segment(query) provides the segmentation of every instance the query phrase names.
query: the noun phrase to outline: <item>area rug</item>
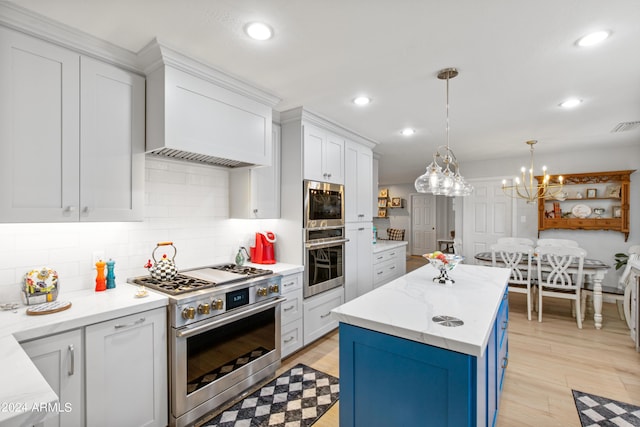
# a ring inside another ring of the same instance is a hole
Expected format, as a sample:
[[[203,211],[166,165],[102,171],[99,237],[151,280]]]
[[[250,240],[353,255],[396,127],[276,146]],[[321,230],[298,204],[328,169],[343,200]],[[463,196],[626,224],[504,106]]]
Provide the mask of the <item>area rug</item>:
[[[574,390],[572,390],[573,396],[580,419],[582,427],[636,427],[640,426],[640,406],[633,405],[626,403]]]
[[[309,427],[339,399],[339,382],[338,378],[314,369],[302,364],[298,364],[289,371],[284,373],[242,400],[233,405],[202,425],[214,427]]]

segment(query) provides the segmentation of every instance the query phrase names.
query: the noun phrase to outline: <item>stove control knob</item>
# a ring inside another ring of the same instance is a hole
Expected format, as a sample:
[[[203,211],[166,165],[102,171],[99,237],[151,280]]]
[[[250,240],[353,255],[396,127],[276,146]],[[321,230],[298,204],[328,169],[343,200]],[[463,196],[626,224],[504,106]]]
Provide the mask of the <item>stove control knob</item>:
[[[209,314],[210,312],[210,305],[205,303],[206,304],[200,304],[198,307],[198,314]]]
[[[276,284],[269,286],[269,293],[278,293],[279,291],[279,286]]]
[[[182,312],[182,317],[185,319],[194,319],[196,310],[192,307],[186,307]]]
[[[216,310],[222,310],[224,305],[223,306],[223,302],[221,299],[217,299],[212,301],[211,306]]]
[[[261,287],[257,289],[257,295],[260,296],[264,297],[267,296],[268,293],[267,288],[265,288]]]

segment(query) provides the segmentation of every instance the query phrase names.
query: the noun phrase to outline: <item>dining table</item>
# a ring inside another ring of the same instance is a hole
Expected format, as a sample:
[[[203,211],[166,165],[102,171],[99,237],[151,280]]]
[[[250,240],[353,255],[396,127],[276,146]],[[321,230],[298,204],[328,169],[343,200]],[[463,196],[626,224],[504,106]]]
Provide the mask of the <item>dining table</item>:
[[[602,289],[602,282],[606,273],[612,267],[599,260],[585,257],[583,265],[583,275],[590,278],[593,288],[594,325],[596,329],[602,329],[602,306],[603,302]],[[492,252],[481,252],[474,255],[477,264],[482,265],[492,265]],[[578,267],[578,263],[574,262],[568,271],[572,273],[577,273]],[[532,260],[532,268],[535,272],[537,268],[537,261],[534,257]],[[583,287],[585,281],[583,279]],[[498,266],[500,264],[497,260]],[[544,271],[544,263],[543,268]]]

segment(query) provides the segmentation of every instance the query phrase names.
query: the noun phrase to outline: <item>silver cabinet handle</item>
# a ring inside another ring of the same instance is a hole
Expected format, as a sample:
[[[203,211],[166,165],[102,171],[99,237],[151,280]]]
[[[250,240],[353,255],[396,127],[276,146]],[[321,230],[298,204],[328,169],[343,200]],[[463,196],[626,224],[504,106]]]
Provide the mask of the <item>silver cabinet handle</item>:
[[[395,269],[396,267],[395,266],[391,266],[390,269],[391,270]]]
[[[286,287],[291,286],[295,284],[295,282],[293,281],[288,283],[287,283],[282,286]]]
[[[391,252],[393,253],[390,253],[390,256],[395,256],[395,252]]]
[[[380,256],[375,259],[380,260],[384,258],[383,256]]]
[[[329,312],[325,314],[320,316],[320,318],[324,319],[324,318],[328,317],[331,313]]]
[[[282,341],[284,341],[284,343],[288,343],[294,340],[294,337],[292,336],[288,338]]]
[[[144,323],[146,319],[144,317],[132,323],[126,324],[120,325],[122,324],[118,324],[113,328],[118,329],[125,328],[135,326]]]
[[[90,209],[88,206],[86,206],[82,209],[83,213],[89,213]]]
[[[68,372],[69,377],[70,376],[74,375],[75,367],[75,353],[73,344],[68,345],[68,350],[70,354],[70,364]]]
[[[291,305],[291,306],[284,308],[283,307],[283,311],[287,311],[291,310],[295,308],[295,305]]]
[[[508,321],[503,321],[503,323],[502,330],[506,330],[507,329]]]
[[[384,273],[385,272],[381,270],[382,271],[380,271],[376,274],[380,275]]]
[[[359,228],[358,227],[358,231],[363,231],[366,229],[363,227]]]
[[[76,207],[74,206],[68,206],[63,210],[66,212],[71,212],[75,211]]]

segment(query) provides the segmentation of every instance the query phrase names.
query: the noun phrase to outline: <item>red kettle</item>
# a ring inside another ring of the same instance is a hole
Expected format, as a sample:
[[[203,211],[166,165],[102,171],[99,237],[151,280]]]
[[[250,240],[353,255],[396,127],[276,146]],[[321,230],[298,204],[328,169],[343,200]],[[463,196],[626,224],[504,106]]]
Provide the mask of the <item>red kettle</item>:
[[[259,264],[276,264],[274,246],[276,239],[275,233],[268,231],[265,232],[257,232],[255,236],[255,246],[250,247],[250,252],[251,262]]]

